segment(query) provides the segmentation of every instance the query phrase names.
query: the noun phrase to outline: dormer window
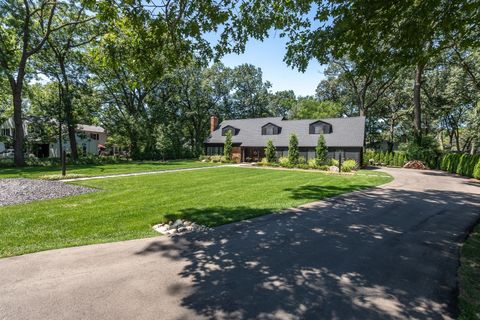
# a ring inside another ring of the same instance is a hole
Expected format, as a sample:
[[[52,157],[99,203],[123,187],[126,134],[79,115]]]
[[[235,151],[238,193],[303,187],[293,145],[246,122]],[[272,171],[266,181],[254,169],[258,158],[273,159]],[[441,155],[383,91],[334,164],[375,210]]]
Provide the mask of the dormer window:
[[[315,122],[310,124],[309,129],[309,133],[312,134],[328,134],[332,132],[332,128],[331,124],[321,121],[317,121]]]
[[[229,125],[228,125],[223,128],[222,129],[222,136],[226,136],[228,131],[230,131],[232,135],[232,136],[237,135],[239,131],[238,129],[233,127]]]
[[[262,127],[262,135],[277,135],[281,133],[281,127],[275,125],[271,123],[268,123]]]

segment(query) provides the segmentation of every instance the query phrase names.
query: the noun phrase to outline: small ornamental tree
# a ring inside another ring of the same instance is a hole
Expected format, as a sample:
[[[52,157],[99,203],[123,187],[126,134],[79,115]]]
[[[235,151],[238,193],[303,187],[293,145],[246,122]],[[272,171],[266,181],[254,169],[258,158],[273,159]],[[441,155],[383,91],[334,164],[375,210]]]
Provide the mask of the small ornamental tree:
[[[317,165],[321,165],[326,163],[327,162],[328,152],[328,148],[326,145],[325,139],[323,134],[321,134],[318,139],[317,144],[315,151],[316,151],[316,155],[315,160]]]
[[[298,164],[299,159],[298,140],[297,136],[294,134],[293,133],[290,137],[288,152],[288,156],[289,162],[291,165],[295,165]]]
[[[272,140],[269,140],[265,149],[265,151],[266,159],[268,163],[272,163],[276,162],[276,149],[274,145],[273,144]]]
[[[232,146],[232,134],[231,130],[227,130],[226,135],[226,137],[224,145],[224,153],[225,159],[229,161],[231,160]]]

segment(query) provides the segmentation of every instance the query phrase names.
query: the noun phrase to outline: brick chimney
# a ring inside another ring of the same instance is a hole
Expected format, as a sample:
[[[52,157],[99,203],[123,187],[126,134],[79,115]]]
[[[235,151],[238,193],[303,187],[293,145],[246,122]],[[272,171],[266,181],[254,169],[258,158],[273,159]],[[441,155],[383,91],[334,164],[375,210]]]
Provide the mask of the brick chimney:
[[[218,117],[214,116],[211,116],[210,121],[210,133],[213,133],[216,129],[218,125]]]

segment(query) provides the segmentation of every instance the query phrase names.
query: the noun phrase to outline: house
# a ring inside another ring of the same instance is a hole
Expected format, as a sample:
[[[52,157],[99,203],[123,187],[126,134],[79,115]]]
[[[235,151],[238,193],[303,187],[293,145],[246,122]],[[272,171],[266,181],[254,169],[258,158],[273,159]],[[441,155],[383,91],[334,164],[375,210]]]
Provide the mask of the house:
[[[51,157],[60,157],[58,135],[55,131],[53,138],[51,133],[46,133],[43,125],[48,122],[36,117],[27,117],[24,121],[23,125],[25,137],[30,140],[30,146],[28,152],[40,158]],[[76,129],[76,140],[80,155],[98,155],[99,151],[99,146],[104,146],[106,142],[107,134],[106,130],[99,126],[79,124]],[[13,144],[14,130],[14,123],[12,117],[0,125],[0,140],[7,144]],[[62,146],[68,154],[70,151],[70,145],[66,128],[63,128],[63,139]],[[59,125],[54,121],[50,121],[50,125],[55,128]]]
[[[268,140],[272,140],[277,152],[277,157],[288,156],[288,147],[291,134],[297,134],[300,155],[307,160],[315,158],[315,148],[320,134],[324,135],[328,149],[329,158],[340,159],[353,159],[361,164],[364,149],[365,117],[355,117],[305,120],[287,120],[282,117],[260,118],[233,120],[226,120],[218,124],[218,117],[212,116],[210,120],[210,134],[204,143],[206,155],[223,154],[223,147],[227,132],[232,131],[232,159],[243,162],[260,161],[265,155],[265,150]]]

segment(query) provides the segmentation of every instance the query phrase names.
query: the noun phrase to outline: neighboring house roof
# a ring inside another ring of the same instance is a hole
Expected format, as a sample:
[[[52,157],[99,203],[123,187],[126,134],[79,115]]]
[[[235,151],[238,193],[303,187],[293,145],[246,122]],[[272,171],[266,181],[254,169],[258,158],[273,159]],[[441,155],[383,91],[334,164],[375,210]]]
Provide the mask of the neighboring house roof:
[[[98,133],[103,133],[106,131],[103,127],[91,125],[82,124],[78,124],[76,130],[77,128],[77,131],[89,132]],[[26,124],[30,123],[34,123],[34,120],[39,120],[50,121],[56,124],[56,120],[48,120],[47,118],[43,118],[32,116],[25,116],[23,121],[24,127],[25,135],[27,135],[27,128]],[[15,128],[15,124],[14,123],[13,118],[10,118],[5,121],[6,122],[0,123],[0,129],[11,129]]]
[[[77,125],[77,130],[87,132],[104,133],[105,131],[105,129],[103,127],[90,125],[80,124]]]
[[[222,129],[227,126],[232,126],[238,129],[238,134],[232,137],[232,143],[239,143],[243,146],[266,146],[268,140],[272,140],[275,146],[288,146],[290,136],[293,132],[297,135],[300,147],[315,147],[317,144],[319,134],[309,134],[309,125],[316,122],[321,121],[328,123],[332,125],[332,132],[324,135],[327,146],[336,147],[362,147],[364,144],[365,122],[365,117],[332,118],[328,119],[290,120],[285,120],[281,117],[275,117],[273,118],[259,118],[235,120],[224,120],[213,133],[206,139],[205,143],[224,143],[226,137],[222,135]],[[262,126],[271,123],[282,128],[280,134],[274,135],[262,135]]]

